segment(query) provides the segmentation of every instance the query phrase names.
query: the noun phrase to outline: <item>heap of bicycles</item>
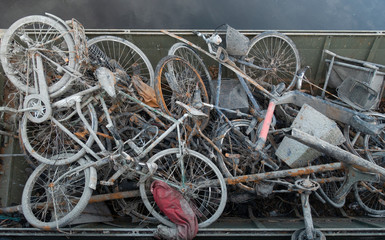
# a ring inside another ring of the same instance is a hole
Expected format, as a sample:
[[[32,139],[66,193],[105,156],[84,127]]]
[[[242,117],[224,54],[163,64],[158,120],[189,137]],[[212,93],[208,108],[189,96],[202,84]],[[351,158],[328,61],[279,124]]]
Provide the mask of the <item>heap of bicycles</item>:
[[[306,227],[294,233],[293,239],[324,239],[323,233],[313,227],[309,196],[337,208],[343,207],[351,195],[366,214],[376,216],[385,215],[385,196],[383,184],[385,173],[383,128],[385,116],[380,112],[383,83],[382,65],[355,60],[325,50],[324,55],[330,56],[324,87],[317,86],[306,78],[307,66],[301,66],[299,54],[294,42],[281,33],[268,31],[249,39],[228,25],[223,25],[210,35],[193,32],[207,43],[207,50],[167,31],[162,32],[178,40],[154,69],[145,54],[131,42],[116,36],[103,36],[87,39],[83,26],[74,19],[66,21],[48,13],[46,16],[29,16],[16,21],[2,36],[0,51],[1,63],[7,79],[4,89],[4,105],[0,108],[3,123],[17,124],[16,131],[27,161],[34,169],[25,185],[22,197],[21,211],[32,226],[46,230],[58,229],[72,223],[79,216],[89,203],[108,200],[111,208],[117,215],[128,215],[143,222],[161,223],[172,228],[174,223],[158,208],[150,189],[152,181],[159,180],[180,192],[194,210],[200,228],[206,227],[241,204],[248,203],[255,215],[259,215],[257,207],[261,202],[272,202],[275,210],[284,214],[296,207],[300,201]],[[215,71],[209,71],[201,56],[212,59],[219,64]],[[234,79],[223,78],[222,68],[226,69]]]

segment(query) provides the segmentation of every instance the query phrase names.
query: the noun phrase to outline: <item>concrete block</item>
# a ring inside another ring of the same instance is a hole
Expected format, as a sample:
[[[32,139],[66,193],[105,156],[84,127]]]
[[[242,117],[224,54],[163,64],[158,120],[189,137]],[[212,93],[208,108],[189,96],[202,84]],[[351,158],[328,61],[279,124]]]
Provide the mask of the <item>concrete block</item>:
[[[291,127],[296,128],[330,143],[334,145],[339,145],[346,141],[341,131],[335,122],[305,103],[293,122]],[[292,139],[285,137],[279,146],[276,152],[277,156],[288,165],[293,168],[308,166],[312,161],[321,155],[321,153],[307,146]]]

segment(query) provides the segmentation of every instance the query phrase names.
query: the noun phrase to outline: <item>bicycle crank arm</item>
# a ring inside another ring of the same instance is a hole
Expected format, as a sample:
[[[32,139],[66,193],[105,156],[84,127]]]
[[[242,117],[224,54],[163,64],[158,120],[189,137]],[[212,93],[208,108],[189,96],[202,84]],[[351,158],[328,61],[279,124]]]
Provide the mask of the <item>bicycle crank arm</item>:
[[[39,110],[35,110],[26,112],[27,118],[31,121],[35,123],[40,123],[45,121],[51,117],[52,113],[52,109],[49,96],[47,83],[45,77],[44,68],[41,56],[39,54],[35,54],[32,61],[33,65],[34,73],[35,80],[35,85],[39,93],[35,94],[27,95],[24,101],[23,105],[24,109],[32,108],[36,107]],[[37,77],[37,83],[36,81]]]

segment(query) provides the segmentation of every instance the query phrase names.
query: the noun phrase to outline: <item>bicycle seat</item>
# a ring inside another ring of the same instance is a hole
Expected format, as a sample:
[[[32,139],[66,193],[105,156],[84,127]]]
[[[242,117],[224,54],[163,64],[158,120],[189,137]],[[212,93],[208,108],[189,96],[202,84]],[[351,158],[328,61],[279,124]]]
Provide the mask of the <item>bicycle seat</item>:
[[[185,104],[179,101],[176,101],[176,105],[177,104],[181,106],[187,110],[192,116],[200,118],[208,117],[208,115],[204,113],[199,110]]]
[[[107,68],[103,67],[100,67],[96,69],[95,73],[94,73],[100,84],[102,88],[106,91],[109,96],[113,97],[117,96],[116,95],[115,87],[116,81],[114,74]]]

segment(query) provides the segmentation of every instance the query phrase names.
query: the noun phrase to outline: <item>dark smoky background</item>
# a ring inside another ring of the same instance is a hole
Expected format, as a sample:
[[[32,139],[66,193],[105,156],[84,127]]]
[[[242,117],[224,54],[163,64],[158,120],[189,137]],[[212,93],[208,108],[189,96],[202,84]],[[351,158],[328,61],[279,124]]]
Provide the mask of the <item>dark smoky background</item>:
[[[271,29],[290,30],[385,30],[385,22],[382,16],[385,9],[385,1],[381,0],[0,0],[1,5],[0,12],[0,28],[7,28],[18,19],[28,15],[50,13],[54,14],[64,19],[76,18],[88,29],[159,29],[163,28],[174,29],[212,29],[223,23],[227,23],[236,28],[262,30]]]

